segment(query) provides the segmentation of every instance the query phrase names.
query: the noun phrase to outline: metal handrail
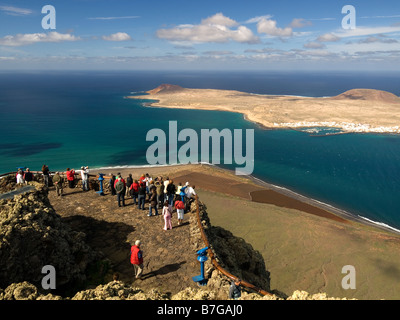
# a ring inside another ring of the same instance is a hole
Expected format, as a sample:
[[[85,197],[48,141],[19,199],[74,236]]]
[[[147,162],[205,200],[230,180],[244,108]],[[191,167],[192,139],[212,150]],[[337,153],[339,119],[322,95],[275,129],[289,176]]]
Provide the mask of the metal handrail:
[[[215,256],[213,252],[210,247],[210,244],[204,230],[203,226],[201,222],[198,195],[195,196],[196,206],[197,221],[200,229],[202,238],[206,247],[208,247],[208,252],[211,262],[216,269],[229,278],[234,281],[238,281],[240,280],[240,284],[245,287],[254,291],[264,296],[269,295],[267,296],[272,296],[272,294],[246,281],[242,280],[235,276],[230,273],[221,267],[217,261]]]
[[[11,172],[0,174],[0,178],[5,177],[9,175],[15,175],[19,172],[15,171],[12,171],[14,172]],[[42,171],[29,171],[32,173],[37,175],[38,174],[42,174]],[[88,176],[91,177],[99,177],[99,175],[97,174],[90,174],[89,172]],[[53,175],[57,172],[55,171],[50,171],[49,174],[51,175]],[[61,175],[66,175],[66,172],[60,171],[59,171]],[[74,176],[75,175],[80,176],[80,172],[75,172]],[[108,178],[110,177],[104,176],[104,178]]]

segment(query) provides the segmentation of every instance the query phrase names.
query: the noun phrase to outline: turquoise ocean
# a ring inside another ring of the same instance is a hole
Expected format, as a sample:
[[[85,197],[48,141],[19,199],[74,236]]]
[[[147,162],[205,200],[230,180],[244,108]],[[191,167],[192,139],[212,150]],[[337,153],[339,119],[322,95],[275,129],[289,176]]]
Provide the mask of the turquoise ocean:
[[[255,129],[255,159],[253,176],[269,183],[289,189],[295,192],[381,224],[400,230],[400,135],[384,134],[351,134],[325,135],[331,131],[320,127],[320,134],[314,135],[304,131],[286,130],[265,130],[253,123],[246,121],[242,115],[229,112],[151,108],[144,106],[149,100],[134,100],[125,98],[154,88],[165,82],[191,88],[231,89],[260,94],[277,94],[318,97],[333,96],[354,88],[367,88],[385,90],[400,96],[400,75],[395,73],[305,72],[162,72],[84,71],[50,72],[0,72],[0,173],[15,171],[17,167],[28,167],[32,170],[39,170],[44,163],[52,170],[64,170],[68,167],[78,169],[83,165],[95,168],[109,168],[117,166],[147,166],[146,151],[153,142],[146,141],[147,132],[156,127],[168,133],[169,121],[177,121],[178,131],[187,128],[195,129],[200,134],[200,129]],[[234,169],[237,165],[222,165],[228,169]]]

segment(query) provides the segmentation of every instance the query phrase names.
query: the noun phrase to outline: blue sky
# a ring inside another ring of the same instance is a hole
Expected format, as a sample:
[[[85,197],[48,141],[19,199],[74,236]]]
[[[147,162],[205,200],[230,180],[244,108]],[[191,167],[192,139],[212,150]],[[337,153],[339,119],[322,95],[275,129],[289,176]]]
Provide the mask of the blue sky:
[[[182,0],[152,1],[120,0],[62,0],[36,1],[0,0],[0,70],[15,69],[65,69],[172,70],[375,70],[400,70],[400,0],[308,1],[224,0],[202,1]],[[56,11],[55,17],[56,29],[42,29],[42,19],[47,15],[41,12],[44,5],[52,5]],[[343,29],[342,20],[348,15],[341,12],[344,5],[352,5],[355,9],[355,29]]]

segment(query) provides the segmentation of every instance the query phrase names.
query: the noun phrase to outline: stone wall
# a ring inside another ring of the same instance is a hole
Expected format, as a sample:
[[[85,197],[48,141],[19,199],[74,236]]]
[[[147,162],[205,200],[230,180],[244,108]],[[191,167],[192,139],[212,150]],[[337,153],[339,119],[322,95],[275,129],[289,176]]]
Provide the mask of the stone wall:
[[[229,273],[258,287],[266,291],[270,291],[270,274],[266,269],[264,260],[261,254],[241,238],[236,237],[230,232],[220,227],[216,227],[212,225],[208,216],[206,205],[199,201],[199,208],[200,220],[212,251],[219,265]],[[220,299],[226,299],[231,280],[214,267],[210,259],[205,262],[205,274],[208,279],[207,287],[212,289]],[[204,243],[198,223],[196,214],[190,215],[191,237],[191,242],[195,252],[205,247]],[[191,207],[191,212],[195,213],[197,209],[195,201]]]

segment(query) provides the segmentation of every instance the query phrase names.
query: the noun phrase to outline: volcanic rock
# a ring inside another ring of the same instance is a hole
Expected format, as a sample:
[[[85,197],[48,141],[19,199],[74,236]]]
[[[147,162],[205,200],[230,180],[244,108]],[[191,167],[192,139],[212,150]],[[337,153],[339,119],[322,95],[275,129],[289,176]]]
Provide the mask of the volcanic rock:
[[[44,276],[41,269],[48,264],[56,268],[57,289],[66,286],[71,287],[86,280],[86,270],[90,264],[100,258],[101,254],[92,250],[85,242],[85,234],[81,232],[75,232],[62,222],[60,217],[54,210],[47,197],[47,188],[41,184],[33,183],[36,188],[30,192],[15,196],[11,199],[0,201],[0,288],[15,282],[27,281],[39,287]]]
[[[149,94],[168,93],[176,91],[180,91],[184,90],[184,88],[178,85],[166,84],[161,84],[161,85],[154,89],[147,91],[148,95]]]
[[[364,100],[381,102],[386,103],[400,103],[400,98],[397,96],[389,92],[379,90],[367,89],[354,89],[345,92],[339,95],[331,98],[337,100],[345,99],[358,100]]]

